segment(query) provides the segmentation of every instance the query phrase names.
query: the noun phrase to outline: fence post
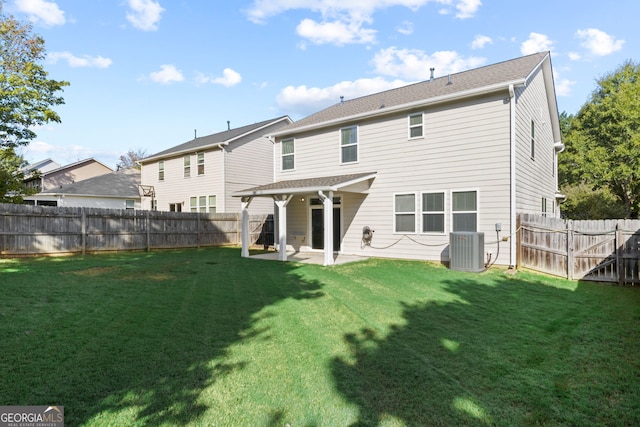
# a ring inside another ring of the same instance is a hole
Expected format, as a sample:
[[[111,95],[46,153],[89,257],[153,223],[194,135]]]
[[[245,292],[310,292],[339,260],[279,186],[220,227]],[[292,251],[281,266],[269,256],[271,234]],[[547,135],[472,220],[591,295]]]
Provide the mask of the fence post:
[[[522,215],[523,214],[519,213],[516,218],[516,263],[515,268],[518,269],[521,267],[522,253],[522,238],[523,234],[522,225]]]
[[[81,244],[82,254],[85,255],[86,253],[86,242],[87,238],[86,233],[86,217],[85,208],[81,206]]]
[[[618,284],[622,285],[626,276],[626,269],[624,263],[624,249],[623,232],[624,227],[620,227],[620,220],[616,221],[615,234],[615,240],[614,242],[616,254],[616,276]]]
[[[150,234],[150,230],[151,226],[150,221],[150,211],[148,210],[147,209],[145,217],[146,225],[145,223],[146,233],[146,250],[150,252],[151,247]]]
[[[573,221],[568,219],[567,224],[567,278],[570,280],[574,280],[575,263],[574,248],[574,238]]]

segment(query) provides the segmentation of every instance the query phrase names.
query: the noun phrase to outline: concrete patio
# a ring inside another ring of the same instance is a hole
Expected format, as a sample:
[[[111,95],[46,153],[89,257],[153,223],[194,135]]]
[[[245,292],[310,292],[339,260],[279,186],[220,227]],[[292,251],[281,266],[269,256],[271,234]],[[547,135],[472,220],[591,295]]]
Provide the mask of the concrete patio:
[[[323,265],[324,261],[324,252],[292,252],[287,252],[287,261],[311,264]],[[335,254],[334,252],[334,265],[360,261],[368,259],[367,257],[353,255]],[[250,256],[251,259],[260,259],[278,261],[278,252],[271,252],[267,253]]]

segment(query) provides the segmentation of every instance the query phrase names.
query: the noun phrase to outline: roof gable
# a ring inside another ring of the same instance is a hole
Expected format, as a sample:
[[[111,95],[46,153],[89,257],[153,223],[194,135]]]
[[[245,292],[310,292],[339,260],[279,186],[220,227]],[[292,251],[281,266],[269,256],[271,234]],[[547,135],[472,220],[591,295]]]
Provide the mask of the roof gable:
[[[130,168],[90,178],[71,184],[62,187],[44,191],[39,194],[73,195],[113,197],[132,198],[140,198],[138,186],[141,181],[141,175],[140,170],[134,168]]]

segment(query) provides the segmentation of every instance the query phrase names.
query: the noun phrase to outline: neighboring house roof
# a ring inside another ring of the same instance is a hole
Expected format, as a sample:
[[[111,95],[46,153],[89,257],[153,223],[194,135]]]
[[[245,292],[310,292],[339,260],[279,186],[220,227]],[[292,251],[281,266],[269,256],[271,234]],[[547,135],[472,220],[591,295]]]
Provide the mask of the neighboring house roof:
[[[41,173],[49,172],[49,171],[60,168],[62,166],[50,158],[48,158],[28,165],[22,168],[22,172],[26,175],[32,172],[37,171]]]
[[[287,116],[282,116],[277,118],[264,121],[217,133],[210,135],[195,138],[189,141],[152,155],[138,161],[142,164],[171,156],[198,151],[214,147],[221,144],[226,145],[246,135],[267,127],[281,121],[286,121],[291,123],[291,119]]]
[[[50,174],[57,173],[66,169],[72,169],[81,165],[89,163],[97,163],[101,165],[110,170],[114,170],[113,169],[101,162],[93,158],[88,158],[83,160],[82,160],[66,165],[59,167],[55,169],[48,170],[45,172],[41,172],[40,177],[44,177]]]
[[[87,179],[55,189],[47,190],[37,194],[42,195],[69,195],[82,196],[105,197],[134,198],[140,198],[139,185],[141,181],[141,175],[140,170],[133,168],[128,168]]]
[[[543,52],[518,58],[413,84],[390,90],[341,102],[277,130],[271,136],[285,136],[293,131],[309,130],[356,119],[429,104],[446,100],[482,94],[506,88],[511,84],[516,85],[523,85],[529,76],[549,57],[550,52]],[[557,113],[557,106],[553,95],[553,108]]]
[[[346,187],[361,183],[367,180],[371,180],[376,177],[376,172],[368,172],[366,173],[352,174],[292,180],[281,181],[247,189],[234,193],[235,197],[263,196],[287,194],[297,194],[314,193],[320,191],[332,191],[345,190]]]

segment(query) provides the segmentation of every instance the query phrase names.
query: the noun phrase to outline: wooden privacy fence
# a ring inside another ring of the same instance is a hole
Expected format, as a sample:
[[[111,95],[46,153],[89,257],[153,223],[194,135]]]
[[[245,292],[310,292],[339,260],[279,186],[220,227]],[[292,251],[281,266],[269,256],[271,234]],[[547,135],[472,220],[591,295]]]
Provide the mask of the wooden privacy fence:
[[[111,209],[53,207],[0,204],[0,255],[5,256],[139,250],[228,245],[241,243],[241,214],[210,214]],[[250,243],[267,245],[272,244],[272,236],[268,235],[265,224],[272,220],[272,215],[251,215],[250,220]]]
[[[639,268],[640,252],[640,220],[622,220],[576,221],[545,217],[537,215],[522,214],[518,216],[519,227],[518,242],[518,265],[535,270],[571,279],[620,283],[621,284],[640,284]]]

